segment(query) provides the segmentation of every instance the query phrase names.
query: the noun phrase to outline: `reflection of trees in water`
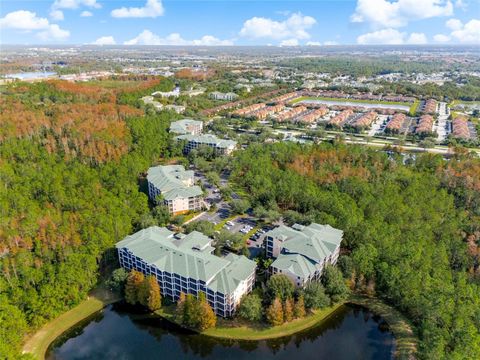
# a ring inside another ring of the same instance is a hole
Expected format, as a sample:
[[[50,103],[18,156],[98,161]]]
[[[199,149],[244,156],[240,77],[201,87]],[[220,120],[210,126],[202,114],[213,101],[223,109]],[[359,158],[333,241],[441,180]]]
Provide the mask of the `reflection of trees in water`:
[[[368,323],[368,335],[369,343],[384,344],[375,349],[375,356],[385,357],[385,346],[395,349],[393,337],[378,336],[380,334],[390,331],[385,321],[380,317],[376,316],[368,310],[362,307],[352,305],[342,306],[331,316],[316,326],[293,335],[280,338],[261,341],[240,341],[224,339],[218,339],[198,334],[184,329],[175,324],[155,315],[151,315],[140,308],[133,308],[119,303],[111,307],[111,311],[121,318],[126,318],[134,324],[140,331],[144,331],[155,338],[158,343],[171,343],[173,337],[179,348],[179,359],[188,355],[205,358],[213,356],[214,351],[221,359],[236,353],[248,352],[254,355],[256,350],[261,349],[274,355],[284,350],[296,352],[304,342],[314,343],[330,331],[352,331],[352,327],[358,328],[359,322],[352,319],[355,318]],[[52,346],[59,348],[68,340],[82,335],[89,324],[101,322],[104,318],[104,312],[100,312],[82,322],[62,337],[58,338]],[[370,320],[374,321],[377,325],[373,324]],[[113,326],[118,326],[118,322]]]
[[[59,348],[65,344],[68,340],[76,338],[84,334],[85,329],[89,326],[100,323],[104,318],[104,314],[103,309],[82,320],[74,326],[64,333],[55,339],[49,346],[47,350],[47,355],[50,354],[52,349]],[[47,357],[50,358],[50,356]]]

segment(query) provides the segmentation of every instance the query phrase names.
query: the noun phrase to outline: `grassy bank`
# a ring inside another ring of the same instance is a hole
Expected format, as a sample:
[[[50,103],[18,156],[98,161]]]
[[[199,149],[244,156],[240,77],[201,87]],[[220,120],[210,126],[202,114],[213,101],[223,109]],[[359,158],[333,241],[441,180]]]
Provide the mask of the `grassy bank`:
[[[314,313],[303,318],[294,320],[288,323],[272,327],[266,325],[256,324],[240,324],[233,321],[220,319],[216,328],[209,329],[201,334],[218,338],[244,340],[263,340],[277,338],[292,335],[301,331],[306,330],[316,325],[330,316],[339,308],[344,304],[342,302],[331,307],[315,311]]]
[[[398,359],[410,359],[415,358],[415,354],[417,350],[418,343],[418,339],[414,331],[414,327],[400,312],[376,298],[369,297],[358,295],[352,295],[348,302],[366,307],[375,314],[382,317],[382,318],[388,325],[395,338],[396,344],[396,350],[395,357]]]
[[[110,304],[120,300],[117,296],[108,291],[101,289],[97,289],[91,293],[91,295],[77,306],[49,322],[28,338],[23,347],[23,353],[30,353],[37,359],[44,359],[49,345],[58,337],[66,331],[81,321]]]
[[[265,324],[251,323],[236,319],[231,320],[227,319],[218,318],[217,326],[200,333],[204,335],[217,338],[239,340],[262,340],[278,338],[291,335],[310,328],[316,325],[330,316],[344,304],[342,302],[335,305],[324,309],[318,310],[302,319],[296,319],[288,323],[272,327]],[[176,321],[174,315],[174,306],[164,307],[155,313],[170,321],[179,325]]]

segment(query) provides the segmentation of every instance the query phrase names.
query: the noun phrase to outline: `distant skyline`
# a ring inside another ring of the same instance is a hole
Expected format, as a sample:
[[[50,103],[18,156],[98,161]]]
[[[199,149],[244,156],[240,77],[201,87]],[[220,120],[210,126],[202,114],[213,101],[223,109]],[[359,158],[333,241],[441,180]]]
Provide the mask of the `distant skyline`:
[[[480,0],[358,0],[324,1],[320,0],[300,1],[272,1],[234,0],[197,1],[181,0],[141,0],[127,1],[105,0],[2,0],[0,6],[0,43],[33,45],[44,44],[151,45],[262,45],[285,46],[307,45],[394,44],[480,44]]]

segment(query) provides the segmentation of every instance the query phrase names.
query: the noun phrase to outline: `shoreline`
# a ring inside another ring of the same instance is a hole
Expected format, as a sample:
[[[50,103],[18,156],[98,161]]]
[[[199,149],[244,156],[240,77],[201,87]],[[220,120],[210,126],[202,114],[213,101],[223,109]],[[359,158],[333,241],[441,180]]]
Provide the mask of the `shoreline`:
[[[275,339],[294,335],[312,328],[320,324],[332,316],[342,307],[348,304],[352,304],[362,306],[383,319],[387,324],[395,340],[395,359],[414,359],[418,343],[414,328],[397,310],[378,299],[359,294],[355,294],[345,301],[323,309],[315,311],[311,314],[301,319],[296,319],[290,322],[274,327],[261,324],[254,324],[243,321],[237,322],[230,320],[219,319],[217,327],[201,332],[184,327],[175,320],[171,306],[166,306],[151,314],[153,314],[175,325],[198,334],[216,339],[246,341],[259,341]],[[70,329],[107,306],[121,300],[118,296],[115,296],[107,291],[101,292],[93,292],[91,296],[77,306],[49,322],[28,338],[23,347],[23,353],[30,353],[37,359],[45,359],[48,348],[52,343]]]
[[[107,290],[100,289],[96,289],[82,302],[73,308],[48,322],[31,334],[27,335],[26,340],[22,348],[22,354],[30,353],[36,359],[45,359],[48,348],[53,342],[70,329],[107,306],[120,300],[120,298]]]
[[[375,297],[370,297],[360,294],[354,294],[348,299],[348,303],[365,307],[373,313],[379,316],[387,323],[389,330],[393,335],[395,340],[395,351],[394,355],[396,359],[414,359],[418,348],[418,338],[413,324],[402,315],[399,311]]]
[[[202,332],[188,328],[180,324],[174,319],[174,315],[163,308],[154,313],[164,319],[184,329],[195,332],[200,335],[206,336],[218,339],[246,341],[259,341],[280,338],[293,335],[313,327],[332,316],[332,315],[349,301],[339,303],[321,310],[317,310],[304,318],[292,320],[293,321],[277,326],[273,327],[260,324],[254,324],[242,321],[240,326],[235,326],[232,320],[219,319],[215,328],[208,329]],[[222,326],[222,322],[226,326]]]

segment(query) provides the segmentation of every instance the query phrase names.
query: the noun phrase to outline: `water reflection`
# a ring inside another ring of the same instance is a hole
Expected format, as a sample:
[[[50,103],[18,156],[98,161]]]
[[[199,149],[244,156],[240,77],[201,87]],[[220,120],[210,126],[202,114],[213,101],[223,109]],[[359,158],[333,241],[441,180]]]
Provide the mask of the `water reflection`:
[[[320,325],[292,336],[264,341],[245,341],[219,340],[186,331],[160,318],[140,313],[131,313],[117,303],[83,322],[56,341],[48,355],[48,359],[197,359],[205,358],[214,359],[286,359],[290,360],[297,359],[390,359],[394,350],[394,340],[386,324],[381,318],[360,307],[350,305],[342,307],[332,316]]]

